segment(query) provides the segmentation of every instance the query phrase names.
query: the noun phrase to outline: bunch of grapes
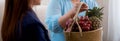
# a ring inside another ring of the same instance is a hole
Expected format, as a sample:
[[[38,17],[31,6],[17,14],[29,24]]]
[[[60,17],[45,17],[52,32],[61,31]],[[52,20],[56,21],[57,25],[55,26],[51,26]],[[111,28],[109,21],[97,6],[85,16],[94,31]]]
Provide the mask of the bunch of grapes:
[[[66,27],[65,30],[66,32],[70,30],[70,26],[72,25],[73,21],[73,19],[69,19],[66,23]],[[79,29],[77,23],[74,23],[71,29],[72,32],[79,32]]]
[[[84,16],[84,18],[82,15],[81,18],[80,16],[78,21],[80,28],[81,26],[82,31],[90,31],[91,30],[92,22],[89,20],[88,16]],[[70,26],[72,25],[73,19],[69,19],[66,23],[66,26],[65,31],[69,30]],[[72,27],[72,30],[70,31],[75,32],[79,32],[79,29],[77,23],[74,23]]]
[[[72,28],[72,32],[79,32],[79,29],[77,23],[75,23]]]
[[[91,29],[92,22],[89,20],[88,16],[83,16],[85,17],[81,16],[79,19],[79,24],[82,29],[82,31],[90,31]]]

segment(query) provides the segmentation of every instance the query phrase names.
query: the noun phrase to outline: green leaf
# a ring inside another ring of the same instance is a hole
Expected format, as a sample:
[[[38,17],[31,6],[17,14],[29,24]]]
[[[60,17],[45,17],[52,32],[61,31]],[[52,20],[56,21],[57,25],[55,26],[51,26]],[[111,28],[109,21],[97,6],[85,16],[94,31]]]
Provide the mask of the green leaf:
[[[95,16],[101,20],[102,20],[103,11],[103,7],[101,8],[95,7],[92,9],[88,9],[87,13],[86,11],[86,16],[90,17]]]

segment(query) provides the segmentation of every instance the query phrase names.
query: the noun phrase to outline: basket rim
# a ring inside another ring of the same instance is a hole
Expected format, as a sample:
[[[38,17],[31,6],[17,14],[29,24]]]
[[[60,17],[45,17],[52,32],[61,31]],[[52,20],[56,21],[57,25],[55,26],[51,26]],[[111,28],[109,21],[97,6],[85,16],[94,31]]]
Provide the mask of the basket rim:
[[[95,30],[88,31],[82,32],[84,33],[93,32],[98,31],[103,29],[103,27],[101,27]]]
[[[101,27],[95,30],[87,31],[81,33],[84,33],[93,32],[98,31],[103,29],[103,27]],[[77,32],[71,32],[74,33],[79,33]],[[64,32],[65,32],[65,31],[64,30]]]

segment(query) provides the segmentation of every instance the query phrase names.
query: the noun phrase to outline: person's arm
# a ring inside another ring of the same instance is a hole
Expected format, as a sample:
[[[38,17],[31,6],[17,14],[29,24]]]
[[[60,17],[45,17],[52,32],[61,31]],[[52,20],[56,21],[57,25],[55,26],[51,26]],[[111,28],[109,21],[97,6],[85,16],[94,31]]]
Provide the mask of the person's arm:
[[[80,4],[80,2],[76,2],[74,5],[74,6],[71,10],[67,11],[69,12],[67,13],[62,16],[62,10],[60,2],[59,1],[61,0],[51,0],[48,7],[46,17],[46,22],[49,30],[50,30],[54,32],[62,32],[64,30],[61,28],[64,28],[66,24],[66,20],[67,21],[71,18],[73,18]],[[87,8],[81,10],[81,11],[86,9]],[[83,6],[83,8],[84,8],[84,7]]]
[[[59,0],[51,0],[48,7],[46,17],[46,23],[47,25],[49,30],[57,33],[58,32],[62,32],[64,30],[62,28],[66,27],[65,26],[66,21],[74,16],[75,12],[74,13],[75,10],[74,9],[70,10],[67,14],[65,14],[62,16],[61,6],[59,2]]]
[[[80,4],[80,2],[79,1],[81,0],[77,0],[76,2],[73,2],[74,6],[74,8],[68,12],[68,13],[63,16],[60,17],[59,22],[63,28],[64,27],[65,27],[66,20],[67,21],[69,20],[67,19],[73,18],[73,17],[75,14]],[[97,5],[96,1],[90,0],[89,1],[85,0],[85,1],[88,5],[85,4],[86,3],[82,4],[81,10],[80,8],[80,12],[84,11],[88,9],[88,6],[89,4],[89,8],[92,9],[94,7],[98,7],[98,3]]]
[[[61,4],[60,6],[59,0],[50,0],[50,2],[47,9],[46,14],[46,20],[45,20],[49,30],[53,32],[59,33],[57,32],[62,32],[63,30],[61,26],[58,21],[59,19],[62,15],[61,8]]]
[[[64,15],[60,17],[59,22],[63,28],[64,27],[66,26],[66,22],[70,19],[72,19],[76,13],[81,3],[82,2],[78,2],[81,0],[77,0],[79,1],[73,2],[74,6],[73,7],[69,12]],[[83,3],[81,6],[79,13],[88,9],[88,8],[87,4]]]

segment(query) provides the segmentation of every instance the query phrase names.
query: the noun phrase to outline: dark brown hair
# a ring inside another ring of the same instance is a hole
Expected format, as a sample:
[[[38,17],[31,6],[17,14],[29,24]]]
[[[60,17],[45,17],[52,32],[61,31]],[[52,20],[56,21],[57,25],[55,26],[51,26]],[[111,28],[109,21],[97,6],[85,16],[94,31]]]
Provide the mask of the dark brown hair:
[[[29,4],[30,0],[5,0],[5,9],[3,21],[2,26],[2,37],[3,41],[7,41],[14,40],[16,38],[15,33],[16,26],[18,22],[22,17],[23,13],[24,15],[26,11],[30,8]]]

